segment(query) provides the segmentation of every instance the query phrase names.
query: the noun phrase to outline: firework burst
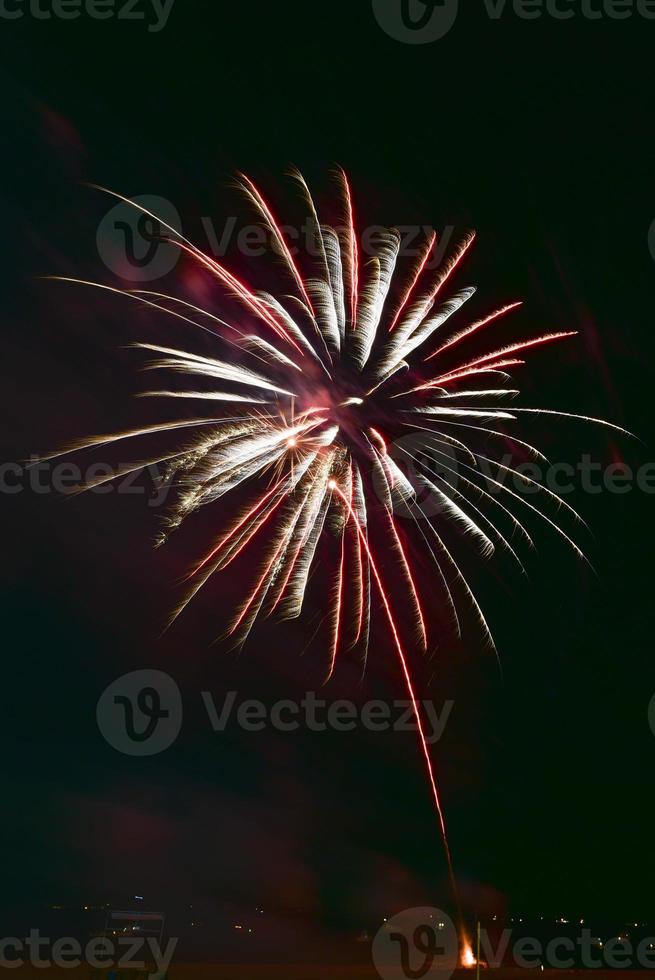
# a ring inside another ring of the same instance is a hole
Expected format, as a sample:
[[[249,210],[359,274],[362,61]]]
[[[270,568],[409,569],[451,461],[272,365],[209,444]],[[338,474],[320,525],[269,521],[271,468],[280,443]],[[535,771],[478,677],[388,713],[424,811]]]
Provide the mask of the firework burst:
[[[457,595],[466,596],[489,643],[493,643],[486,620],[445,538],[444,525],[455,524],[485,558],[500,547],[521,565],[512,538],[533,544],[522,517],[524,510],[538,515],[581,556],[582,552],[558,521],[505,485],[504,477],[515,471],[479,451],[480,436],[486,446],[511,441],[536,459],[544,457],[510,429],[523,414],[547,410],[515,406],[510,372],[523,366],[525,356],[544,345],[573,336],[572,331],[548,333],[503,345],[491,344],[488,353],[475,356],[468,345],[522,305],[510,302],[464,326],[462,311],[475,289],[447,293],[476,238],[470,233],[433,275],[429,269],[437,238],[431,234],[411,268],[398,269],[401,238],[395,229],[379,235],[377,253],[362,262],[351,191],[345,173],[337,172],[343,226],[338,231],[322,222],[303,176],[292,173],[311,217],[314,254],[295,259],[269,204],[252,181],[241,175],[240,186],[266,227],[279,267],[280,289],[275,296],[248,283],[165,224],[166,236],[214,279],[219,297],[239,303],[242,313],[234,323],[179,298],[153,291],[104,288],[127,296],[212,335],[217,357],[149,343],[135,345],[155,356],[151,367],[185,378],[185,387],[145,392],[147,396],[212,406],[202,415],[87,439],[70,448],[92,448],[157,433],[192,434],[192,441],[115,473],[111,478],[153,464],[164,464],[181,489],[163,538],[192,512],[238,490],[239,511],[187,574],[187,591],[171,618],[178,617],[201,588],[245,553],[256,551],[259,565],[232,619],[228,632],[242,644],[261,613],[293,618],[300,616],[320,541],[327,533],[337,542],[325,627],[327,634],[326,675],[329,679],[342,650],[356,650],[365,662],[373,610],[379,609],[390,634],[416,715],[425,764],[450,865],[443,813],[405,646],[408,639],[428,650],[431,630],[406,531],[410,528],[434,565],[441,594],[458,632]],[[394,556],[394,576],[402,576],[407,591],[392,597],[387,578],[388,555]],[[396,608],[412,609],[415,636],[403,639]],[[546,499],[567,510],[572,509],[551,491],[523,476]],[[607,425],[598,419],[548,412]]]

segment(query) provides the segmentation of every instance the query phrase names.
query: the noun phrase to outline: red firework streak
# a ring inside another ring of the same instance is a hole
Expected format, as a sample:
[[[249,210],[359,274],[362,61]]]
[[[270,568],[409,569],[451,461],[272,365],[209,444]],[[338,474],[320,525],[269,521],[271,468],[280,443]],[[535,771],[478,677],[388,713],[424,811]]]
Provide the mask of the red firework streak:
[[[300,617],[319,543],[324,534],[339,537],[331,608],[326,616],[328,639],[327,678],[346,644],[366,662],[371,621],[371,577],[376,587],[417,723],[420,745],[455,895],[455,881],[443,809],[409,661],[368,531],[378,516],[399,562],[423,650],[429,647],[429,625],[423,612],[417,580],[394,515],[408,516],[435,565],[444,600],[459,631],[456,596],[463,593],[473,607],[486,640],[494,646],[486,620],[440,529],[444,523],[456,526],[485,559],[499,548],[523,565],[497,521],[508,518],[527,544],[533,543],[522,516],[539,517],[582,556],[573,539],[544,510],[477,467],[480,462],[497,466],[497,476],[517,472],[493,457],[487,445],[517,443],[525,453],[544,459],[539,450],[514,434],[512,425],[529,412],[619,427],[597,419],[548,409],[515,407],[509,371],[523,367],[525,353],[574,335],[573,331],[552,331],[457,359],[456,352],[522,306],[511,301],[466,323],[461,312],[476,290],[464,287],[444,300],[440,295],[460,271],[476,237],[469,233],[437,270],[433,283],[425,283],[437,236],[431,233],[407,279],[397,275],[401,236],[392,229],[378,236],[377,253],[361,263],[352,191],[344,171],[336,173],[344,227],[337,231],[323,223],[303,176],[293,172],[312,220],[316,248],[311,276],[302,271],[305,260],[293,256],[272,207],[251,179],[241,174],[241,189],[267,229],[279,267],[280,287],[275,296],[245,281],[140,205],[114,195],[159,222],[163,236],[208,273],[216,287],[217,312],[182,298],[150,290],[128,290],[86,281],[171,317],[182,331],[210,335],[210,352],[142,343],[134,345],[158,356],[150,366],[170,372],[179,385],[143,394],[176,402],[209,403],[214,411],[203,417],[183,418],[78,441],[63,452],[185,430],[193,432],[193,442],[158,453],[85,486],[92,486],[155,463],[167,465],[167,477],[176,478],[180,493],[162,535],[162,542],[193,510],[237,492],[254,498],[234,516],[216,542],[188,573],[191,585],[171,617],[171,623],[211,579],[261,542],[266,554],[228,630],[242,644],[261,613]],[[578,515],[551,490],[524,476],[541,501]],[[438,505],[436,514],[426,514],[420,502],[426,491]],[[353,607],[353,628],[345,629],[345,615]],[[402,438],[411,435],[415,442],[411,453]],[[347,601],[347,586],[353,582],[353,603]],[[434,369],[446,355],[450,362]]]

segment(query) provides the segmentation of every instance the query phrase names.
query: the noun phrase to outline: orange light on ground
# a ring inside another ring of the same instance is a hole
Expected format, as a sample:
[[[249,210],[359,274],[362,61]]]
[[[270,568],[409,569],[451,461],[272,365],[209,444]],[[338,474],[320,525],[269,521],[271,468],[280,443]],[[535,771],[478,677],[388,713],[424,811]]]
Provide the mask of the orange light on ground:
[[[463,968],[473,968],[476,964],[476,959],[472,948],[468,940],[465,940],[463,946],[461,954],[461,964]]]

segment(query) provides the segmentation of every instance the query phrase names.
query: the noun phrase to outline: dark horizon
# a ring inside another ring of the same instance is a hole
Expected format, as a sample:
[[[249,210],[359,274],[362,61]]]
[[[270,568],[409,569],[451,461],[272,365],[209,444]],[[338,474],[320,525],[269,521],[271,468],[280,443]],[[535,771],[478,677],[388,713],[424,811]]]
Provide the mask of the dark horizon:
[[[478,310],[522,298],[519,333],[577,330],[580,335],[533,356],[521,377],[524,402],[610,419],[639,438],[546,417],[525,418],[521,428],[555,462],[627,463],[635,472],[652,461],[654,243],[648,236],[655,214],[651,139],[653,22],[639,19],[489,20],[482,10],[462,12],[449,35],[428,45],[403,44],[384,34],[370,5],[238,4],[176,0],[166,27],[155,34],[138,22],[2,20],[5,258],[2,461],[21,462],[96,431],[110,432],[158,413],[131,397],[150,383],[129,343],[180,341],[171,325],[105,294],[41,279],[51,274],[118,283],[95,243],[97,230],[112,204],[91,182],[127,195],[154,194],[175,205],[189,237],[206,244],[208,215],[219,231],[231,216],[252,220],[229,181],[239,169],[259,180],[285,219],[298,221],[299,205],[284,170],[297,164],[330,213],[329,169],[340,163],[349,174],[362,226],[403,224],[479,231],[475,251],[456,286],[477,285]],[[217,582],[168,632],[161,634],[186,569],[221,523],[205,511],[154,551],[163,511],[147,504],[153,486],[145,478],[142,493],[72,496],[24,491],[1,495],[7,513],[2,598],[6,651],[2,710],[8,804],[2,814],[6,912],[142,893],[152,905],[177,895],[210,907],[304,909],[323,937],[340,936],[366,911],[374,919],[414,906],[449,903],[446,862],[416,740],[412,733],[242,731],[235,723],[219,734],[209,726],[200,692],[272,703],[314,690],[331,701],[405,698],[389,641],[377,620],[365,677],[354,657],[343,656],[329,685],[323,689],[325,647],[310,642],[324,597],[315,582],[307,618],[290,627],[264,622],[240,656],[216,640],[240,581]],[[578,561],[546,526],[538,530],[526,581],[504,556],[483,564],[463,545],[463,564],[494,631],[502,670],[465,611],[461,645],[441,627],[442,608],[430,609],[438,628],[427,659],[412,655],[420,697],[455,703],[442,739],[432,746],[463,908],[469,918],[482,909],[648,921],[655,864],[652,841],[655,741],[647,716],[655,688],[652,642],[652,491],[574,493],[568,498],[592,529],[578,533],[598,575]],[[185,722],[175,745],[147,759],[122,755],[104,740],[95,721],[98,698],[121,675],[141,669],[164,670],[180,688]],[[164,280],[172,287],[197,287],[184,261]]]

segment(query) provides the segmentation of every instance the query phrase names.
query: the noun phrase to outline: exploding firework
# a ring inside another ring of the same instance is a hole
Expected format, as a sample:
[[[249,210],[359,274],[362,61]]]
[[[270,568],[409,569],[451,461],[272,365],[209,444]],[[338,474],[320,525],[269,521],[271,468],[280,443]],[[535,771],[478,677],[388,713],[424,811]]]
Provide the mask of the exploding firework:
[[[320,540],[327,535],[337,542],[325,628],[328,634],[325,676],[330,677],[342,650],[355,650],[365,661],[373,612],[378,605],[390,635],[417,720],[421,748],[450,867],[444,817],[396,605],[413,610],[414,640],[427,651],[431,629],[405,531],[410,527],[436,569],[439,590],[458,632],[457,596],[466,596],[490,645],[494,645],[486,620],[444,534],[444,525],[455,524],[485,558],[499,546],[521,565],[512,539],[533,545],[522,516],[523,510],[538,515],[582,557],[579,547],[555,519],[506,485],[504,477],[517,471],[481,452],[475,438],[501,446],[507,439],[535,458],[545,458],[510,429],[523,414],[540,412],[616,426],[588,417],[514,405],[510,371],[523,366],[527,352],[574,335],[570,330],[533,336],[474,355],[468,346],[522,304],[510,302],[465,325],[460,312],[476,290],[467,288],[445,295],[476,238],[468,234],[432,277],[429,267],[437,237],[431,234],[412,267],[399,271],[400,234],[391,229],[378,236],[377,254],[362,261],[351,190],[344,172],[337,172],[342,225],[337,231],[323,223],[301,174],[292,173],[310,215],[314,246],[311,256],[294,257],[270,206],[252,181],[242,175],[239,184],[266,227],[279,268],[280,288],[276,296],[245,281],[149,212],[144,213],[167,229],[165,237],[214,278],[221,315],[176,297],[142,289],[126,291],[103,286],[211,334],[217,357],[145,342],[134,345],[155,355],[152,367],[187,379],[187,387],[145,392],[150,396],[213,406],[203,415],[87,439],[70,448],[87,449],[154,434],[191,432],[193,439],[104,479],[163,463],[181,490],[163,537],[199,508],[238,490],[239,511],[189,572],[187,590],[171,619],[180,615],[199,590],[248,551],[256,551],[260,564],[233,617],[228,633],[243,643],[260,614],[300,617]],[[386,576],[387,557],[392,554],[407,591],[392,599]],[[578,518],[565,501],[524,475],[523,482]],[[219,302],[239,304],[241,314],[229,323]]]

